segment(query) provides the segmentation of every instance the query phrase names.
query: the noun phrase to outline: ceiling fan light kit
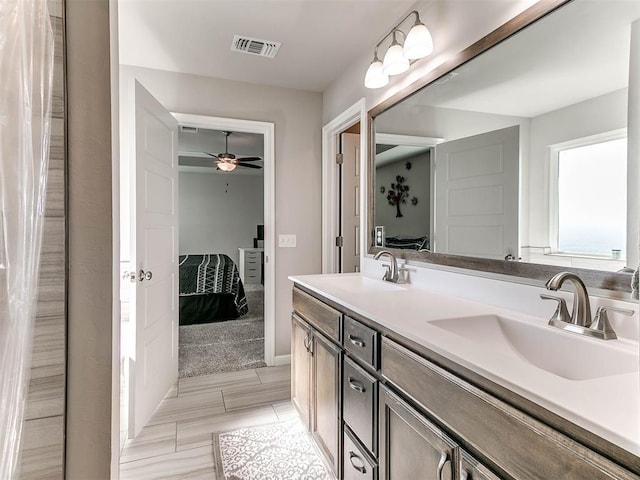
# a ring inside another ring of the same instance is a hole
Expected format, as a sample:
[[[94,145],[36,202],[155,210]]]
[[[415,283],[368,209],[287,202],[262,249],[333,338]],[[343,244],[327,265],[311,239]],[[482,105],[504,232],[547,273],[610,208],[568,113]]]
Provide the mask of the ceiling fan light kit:
[[[234,170],[235,170],[236,166],[235,164],[222,161],[219,161],[217,165],[217,169],[218,169],[225,172],[230,172]]]
[[[433,41],[430,31],[421,21],[418,12],[414,10],[406,16],[386,34],[376,46],[374,52],[374,58],[365,75],[364,86],[371,89],[385,87],[389,82],[389,76],[396,75],[407,71],[410,67],[411,61],[426,57],[433,52]],[[392,41],[385,54],[382,63],[379,59],[378,50],[382,43],[392,36]],[[415,14],[415,21],[407,35],[399,27],[408,19]],[[405,38],[402,45],[398,40],[398,34]]]
[[[216,155],[211,153],[203,152],[217,159],[216,168],[224,172],[231,172],[236,169],[237,166],[255,169],[262,169],[262,166],[243,162],[248,162],[261,161],[262,157],[241,157],[239,158],[235,155],[228,152],[228,139],[232,132],[228,131],[224,131],[222,132],[225,137],[225,152]]]

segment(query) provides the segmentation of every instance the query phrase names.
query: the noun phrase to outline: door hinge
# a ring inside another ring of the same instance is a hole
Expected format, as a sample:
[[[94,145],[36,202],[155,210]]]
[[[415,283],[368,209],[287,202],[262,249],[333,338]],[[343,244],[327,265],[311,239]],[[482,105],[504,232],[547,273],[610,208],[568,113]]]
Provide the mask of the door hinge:
[[[338,236],[337,238],[336,236],[336,247],[343,247],[343,240],[344,240],[342,236]]]
[[[338,165],[342,165],[343,163],[343,154],[339,153],[341,154],[336,154],[336,162]]]

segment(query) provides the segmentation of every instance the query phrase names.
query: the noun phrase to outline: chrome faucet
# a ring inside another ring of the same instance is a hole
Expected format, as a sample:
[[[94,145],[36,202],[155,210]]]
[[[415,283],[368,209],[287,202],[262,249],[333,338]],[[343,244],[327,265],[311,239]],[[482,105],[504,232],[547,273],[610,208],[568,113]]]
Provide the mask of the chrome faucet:
[[[558,291],[565,281],[570,282],[574,289],[573,306],[570,316],[564,298],[548,295],[539,295],[543,299],[554,300],[558,302],[558,307],[549,321],[549,325],[576,333],[606,340],[616,339],[617,336],[610,323],[607,316],[607,311],[614,311],[629,316],[633,315],[635,311],[617,308],[601,306],[597,310],[595,317],[592,322],[590,303],[586,287],[578,276],[570,272],[560,272],[552,277],[545,285],[548,290]]]
[[[384,255],[388,256],[390,260],[390,265],[383,265],[386,269],[384,276],[381,278],[385,281],[394,283],[398,283],[399,276],[398,271],[398,267],[396,257],[390,252],[386,250],[382,250],[375,255],[374,259],[377,260]]]
[[[573,305],[571,313],[571,323],[578,326],[587,327],[591,324],[591,312],[589,299],[586,287],[580,278],[576,275],[570,272],[560,272],[552,277],[546,284],[547,290],[558,291],[566,280],[573,286],[574,290]]]

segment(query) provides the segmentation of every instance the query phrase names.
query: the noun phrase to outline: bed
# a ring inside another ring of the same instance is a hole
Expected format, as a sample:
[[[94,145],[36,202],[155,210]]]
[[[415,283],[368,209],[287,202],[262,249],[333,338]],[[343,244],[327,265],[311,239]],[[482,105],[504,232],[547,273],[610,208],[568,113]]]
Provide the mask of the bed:
[[[231,258],[223,254],[203,254],[199,255],[180,255],[179,260],[179,325],[186,325],[224,321],[234,319],[246,314],[248,309],[244,288],[236,265]]]
[[[424,250],[429,250],[430,246],[429,237],[426,235],[422,237],[411,238],[395,236],[396,237],[385,237],[385,247],[389,248],[404,249],[417,250],[415,251]]]

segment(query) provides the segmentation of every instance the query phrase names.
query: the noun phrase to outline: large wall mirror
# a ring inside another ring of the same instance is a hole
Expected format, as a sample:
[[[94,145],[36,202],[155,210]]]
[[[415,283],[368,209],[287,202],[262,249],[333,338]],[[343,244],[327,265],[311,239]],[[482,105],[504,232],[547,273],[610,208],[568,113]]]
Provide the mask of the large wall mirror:
[[[630,54],[640,55],[640,45],[631,45],[631,24],[640,18],[640,2],[573,0],[451,71],[446,72],[420,90],[395,103],[372,110],[375,150],[371,153],[371,247],[392,248],[406,258],[541,280],[558,270],[577,269],[592,287],[629,292],[631,274],[638,266],[639,152],[633,151],[640,142],[640,124],[627,130],[629,115],[640,118],[640,104],[629,103],[629,91],[640,97],[640,72],[629,70]]]

